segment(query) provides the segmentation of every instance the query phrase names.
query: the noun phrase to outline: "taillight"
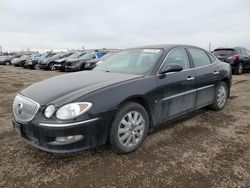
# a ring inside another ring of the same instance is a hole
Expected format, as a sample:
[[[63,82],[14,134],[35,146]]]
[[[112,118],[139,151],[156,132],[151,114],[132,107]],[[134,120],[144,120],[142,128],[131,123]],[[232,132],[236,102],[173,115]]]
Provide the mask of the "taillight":
[[[237,55],[233,55],[227,58],[230,60],[236,60],[240,57]]]

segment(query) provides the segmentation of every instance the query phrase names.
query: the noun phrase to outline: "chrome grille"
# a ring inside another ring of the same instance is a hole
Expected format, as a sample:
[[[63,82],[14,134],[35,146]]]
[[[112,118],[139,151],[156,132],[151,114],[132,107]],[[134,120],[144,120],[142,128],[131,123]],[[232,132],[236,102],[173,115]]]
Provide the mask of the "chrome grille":
[[[30,99],[19,94],[15,97],[13,105],[13,111],[15,119],[18,122],[28,122],[32,120],[40,107],[40,105],[36,102]]]

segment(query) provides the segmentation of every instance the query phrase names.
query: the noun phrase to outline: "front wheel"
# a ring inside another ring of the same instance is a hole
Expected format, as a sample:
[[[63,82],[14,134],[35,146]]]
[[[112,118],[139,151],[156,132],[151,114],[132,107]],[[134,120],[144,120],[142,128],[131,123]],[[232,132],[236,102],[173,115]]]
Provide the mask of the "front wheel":
[[[218,111],[223,109],[226,103],[228,97],[229,89],[225,82],[220,82],[220,84],[216,87],[215,91],[215,95],[214,102],[211,106],[212,109]]]
[[[131,102],[130,102],[121,107],[118,111],[115,118],[110,130],[109,138],[109,142],[111,147],[115,152],[120,153],[128,153],[134,151],[138,148],[140,147],[144,140],[147,135],[149,126],[149,120],[147,112],[143,106],[137,103]]]

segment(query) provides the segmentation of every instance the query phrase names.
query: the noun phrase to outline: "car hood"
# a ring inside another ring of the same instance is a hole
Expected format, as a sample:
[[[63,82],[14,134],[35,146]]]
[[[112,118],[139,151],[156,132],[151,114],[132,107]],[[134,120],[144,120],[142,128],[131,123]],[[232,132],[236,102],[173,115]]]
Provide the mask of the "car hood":
[[[41,105],[54,104],[58,106],[71,102],[81,97],[90,93],[111,85],[137,78],[142,77],[142,75],[123,74],[117,73],[111,73],[95,71],[87,71],[83,72],[70,73],[59,76],[56,76],[46,80],[42,81],[30,86],[21,92],[25,96],[37,102]]]
[[[60,63],[65,61],[69,58],[63,58],[55,60],[56,63]]]

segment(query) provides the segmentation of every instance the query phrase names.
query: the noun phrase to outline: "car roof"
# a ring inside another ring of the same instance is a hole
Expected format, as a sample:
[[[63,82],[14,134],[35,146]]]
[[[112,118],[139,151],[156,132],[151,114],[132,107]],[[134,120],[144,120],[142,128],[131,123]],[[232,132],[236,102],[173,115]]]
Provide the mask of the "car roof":
[[[159,44],[155,45],[148,45],[142,46],[131,48],[128,49],[135,49],[150,48],[148,49],[154,48],[168,50],[178,47],[189,47],[198,48],[202,49],[202,48],[195,46],[183,44]]]

